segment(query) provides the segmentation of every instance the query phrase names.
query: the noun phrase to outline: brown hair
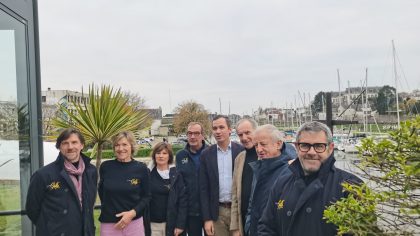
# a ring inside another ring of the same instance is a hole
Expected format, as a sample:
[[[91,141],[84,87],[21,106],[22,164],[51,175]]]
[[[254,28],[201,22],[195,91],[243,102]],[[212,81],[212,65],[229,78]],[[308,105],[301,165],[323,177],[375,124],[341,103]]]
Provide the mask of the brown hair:
[[[63,130],[57,138],[55,147],[58,149],[60,149],[60,146],[62,142],[66,140],[73,134],[75,134],[79,139],[79,140],[83,146],[85,144],[85,140],[83,136],[80,131],[74,128],[68,128],[64,130]]]
[[[228,116],[224,115],[215,115],[217,116],[213,117],[212,122],[214,122],[216,120],[220,119],[224,119],[226,123],[228,128],[231,128],[231,121]]]
[[[159,142],[153,147],[152,154],[152,160],[154,165],[156,166],[156,159],[155,155],[159,152],[163,150],[165,150],[168,152],[169,156],[168,164],[172,164],[174,160],[173,151],[172,152],[172,147],[170,144],[163,142]]]

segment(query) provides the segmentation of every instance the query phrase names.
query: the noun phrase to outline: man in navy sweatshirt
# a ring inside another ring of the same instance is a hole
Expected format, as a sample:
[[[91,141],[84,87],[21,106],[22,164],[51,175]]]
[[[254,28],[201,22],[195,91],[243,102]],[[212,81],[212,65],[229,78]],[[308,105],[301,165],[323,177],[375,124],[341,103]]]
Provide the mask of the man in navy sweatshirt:
[[[203,224],[201,213],[199,193],[199,178],[200,158],[202,150],[206,147],[204,140],[204,130],[202,124],[198,122],[189,122],[187,129],[187,138],[188,142],[184,149],[180,150],[176,155],[176,165],[178,173],[182,175],[186,186],[188,197],[188,213],[186,231],[190,236],[202,236]]]

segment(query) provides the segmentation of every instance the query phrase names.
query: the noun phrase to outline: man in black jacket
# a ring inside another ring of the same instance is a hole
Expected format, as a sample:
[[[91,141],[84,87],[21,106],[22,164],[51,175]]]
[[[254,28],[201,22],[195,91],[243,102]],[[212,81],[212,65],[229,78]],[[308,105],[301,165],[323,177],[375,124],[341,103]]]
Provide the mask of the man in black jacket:
[[[347,197],[347,193],[343,192],[342,182],[355,183],[361,183],[360,179],[354,175],[337,168],[334,165],[335,160],[333,154],[334,146],[330,129],[324,124],[315,121],[303,124],[298,130],[295,144],[299,160],[294,161],[289,167],[290,172],[278,178],[276,183],[270,193],[267,204],[261,219],[258,225],[258,235],[264,236],[269,235],[290,235],[297,236],[309,235],[328,236],[337,234],[337,230],[335,225],[328,223],[323,219],[323,213],[326,207],[343,197]]]
[[[36,226],[36,235],[48,236],[59,235],[65,236],[70,235],[91,236],[95,235],[95,230],[93,216],[93,207],[96,199],[97,173],[96,169],[90,162],[90,158],[84,156],[81,152],[84,146],[84,139],[82,135],[78,130],[72,129],[66,129],[57,137],[56,147],[60,152],[55,162],[51,163],[35,172],[32,176],[28,191],[26,206],[27,215]]]
[[[198,122],[192,122],[188,124],[187,131],[187,138],[188,142],[184,149],[179,151],[176,155],[176,167],[178,172],[182,175],[188,196],[188,213],[186,229],[187,234],[193,236],[202,236],[203,224],[200,205],[199,178],[200,159],[201,153],[206,147],[204,140],[204,132],[202,124]]]
[[[232,178],[235,158],[243,149],[242,145],[230,141],[231,123],[227,116],[219,115],[213,118],[212,125],[212,132],[217,143],[205,149],[202,153],[200,161],[200,199],[205,231],[207,235],[229,236],[230,232],[230,227],[232,192]]]

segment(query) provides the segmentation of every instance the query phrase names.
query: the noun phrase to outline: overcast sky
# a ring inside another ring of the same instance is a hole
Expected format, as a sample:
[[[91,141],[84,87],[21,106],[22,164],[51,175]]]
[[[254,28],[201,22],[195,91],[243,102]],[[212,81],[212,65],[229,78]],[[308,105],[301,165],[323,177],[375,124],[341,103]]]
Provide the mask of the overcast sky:
[[[165,115],[183,101],[193,100],[202,104],[211,112],[219,112],[219,97],[222,105],[222,113],[230,113],[249,114],[259,107],[280,106],[301,105],[301,97],[313,96],[320,91],[338,91],[337,69],[340,70],[342,91],[348,84],[359,87],[368,67],[368,86],[394,85],[392,66],[392,53],[391,40],[394,39],[402,70],[399,88],[405,91],[420,87],[420,1],[398,0],[390,1],[384,0],[320,1],[242,0],[238,1],[220,0],[125,0],[121,1],[97,0],[44,0],[38,2],[39,6],[42,88],[76,90],[80,91],[82,86],[86,89],[90,83],[109,84],[139,94],[145,98],[149,107],[162,107]]]

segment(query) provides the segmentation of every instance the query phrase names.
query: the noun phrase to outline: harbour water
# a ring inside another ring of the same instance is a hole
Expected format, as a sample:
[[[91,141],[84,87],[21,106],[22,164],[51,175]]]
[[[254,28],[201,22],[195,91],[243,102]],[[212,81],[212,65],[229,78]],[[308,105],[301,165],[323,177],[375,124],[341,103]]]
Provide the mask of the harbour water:
[[[0,165],[4,165],[0,167],[0,180],[20,180],[19,152],[19,145],[18,141],[12,140],[0,140]],[[355,167],[353,165],[351,160],[353,160],[358,156],[355,154],[350,154],[335,150],[336,165],[337,167],[346,170],[350,172],[354,172]],[[44,166],[54,161],[57,157],[58,151],[55,147],[55,143],[51,142],[43,142],[44,160]]]

